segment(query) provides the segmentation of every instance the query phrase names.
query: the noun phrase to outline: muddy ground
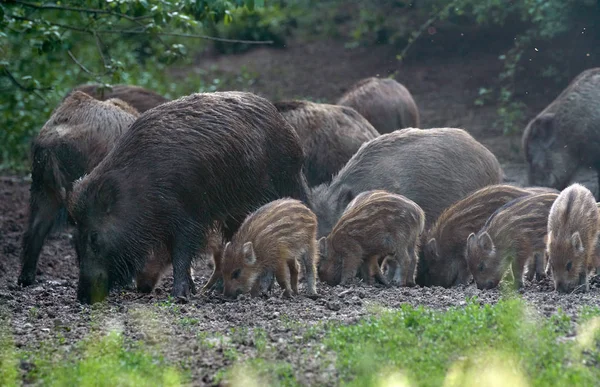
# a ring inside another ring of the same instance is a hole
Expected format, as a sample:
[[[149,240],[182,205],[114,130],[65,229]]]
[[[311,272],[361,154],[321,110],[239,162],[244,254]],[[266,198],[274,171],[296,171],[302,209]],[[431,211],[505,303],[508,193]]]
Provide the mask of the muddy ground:
[[[259,334],[266,333],[267,357],[275,361],[288,361],[293,365],[296,378],[303,384],[334,384],[337,374],[334,366],[335,354],[324,351],[319,342],[319,330],[312,327],[325,321],[336,320],[351,323],[368,314],[377,306],[395,308],[407,303],[440,309],[464,304],[467,297],[477,296],[481,302],[495,302],[500,296],[500,290],[480,291],[473,285],[454,289],[432,288],[393,288],[369,287],[359,283],[344,287],[330,287],[320,283],[318,290],[321,296],[317,301],[302,297],[292,300],[282,300],[276,292],[267,297],[252,300],[246,297],[233,302],[214,296],[195,296],[186,304],[180,305],[167,302],[173,278],[167,275],[152,294],[143,296],[130,291],[113,294],[107,302],[92,307],[80,305],[75,301],[77,280],[76,261],[68,229],[48,238],[41,255],[36,285],[23,289],[16,287],[21,239],[26,224],[29,182],[23,176],[1,176],[0,181],[0,310],[9,314],[16,343],[19,347],[35,348],[42,340],[62,336],[61,348],[67,352],[72,344],[93,330],[120,329],[129,337],[158,345],[169,359],[190,369],[196,385],[213,385],[220,370],[241,358],[255,356],[259,350]],[[307,44],[291,44],[284,50],[258,49],[241,55],[223,56],[205,55],[191,71],[217,66],[221,72],[236,74],[242,65],[257,75],[256,82],[247,89],[272,99],[301,98],[332,102],[353,82],[363,77],[375,75],[385,76],[397,70],[396,50],[386,46],[346,50],[342,41],[321,41]],[[519,139],[502,136],[502,128],[494,128],[491,124],[495,119],[495,106],[477,107],[472,104],[479,88],[490,82],[499,69],[495,54],[475,54],[467,60],[461,57],[424,61],[403,67],[396,78],[411,90],[420,109],[424,128],[445,126],[465,128],[493,151],[502,162],[509,180],[517,184],[523,184],[524,170],[518,150]],[[593,281],[591,292],[586,294],[557,295],[548,280],[540,284],[526,284],[522,296],[547,316],[561,308],[575,319],[580,305],[600,305],[599,286]],[[530,117],[550,102],[559,90],[539,92],[528,106]],[[211,274],[206,262],[199,261],[196,268],[196,287],[201,288]],[[597,185],[594,173],[583,172],[580,179],[596,192]],[[302,354],[307,346],[317,350],[319,357],[308,357]],[[23,361],[21,368],[26,369],[31,366]]]

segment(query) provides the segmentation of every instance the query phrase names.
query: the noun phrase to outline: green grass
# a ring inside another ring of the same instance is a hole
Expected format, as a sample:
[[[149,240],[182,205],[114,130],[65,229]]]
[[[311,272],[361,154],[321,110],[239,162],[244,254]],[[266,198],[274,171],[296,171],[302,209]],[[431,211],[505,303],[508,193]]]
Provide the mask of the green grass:
[[[24,378],[27,382],[47,386],[137,386],[141,385],[172,386],[179,386],[187,382],[186,375],[175,367],[168,365],[162,357],[154,354],[140,343],[126,340],[120,333],[112,332],[103,335],[93,334],[80,342],[66,353],[54,342],[42,342],[39,348],[34,350],[17,349],[7,333],[9,330],[3,328],[0,332],[0,386],[16,386],[21,384],[21,372],[18,365],[22,362],[29,365]]]
[[[600,320],[592,318],[591,314],[599,312],[588,308],[587,312],[589,321],[587,332],[577,337],[587,337],[585,349],[581,345],[579,340],[572,341],[560,340],[570,329],[569,318],[560,312],[549,319],[537,315],[528,309],[521,299],[506,299],[493,306],[489,305],[480,306],[476,300],[469,300],[465,308],[454,308],[444,312],[405,305],[398,311],[382,312],[356,325],[348,326],[338,325],[327,334],[325,341],[326,346],[337,353],[337,367],[346,385],[366,386],[379,385],[382,377],[396,372],[415,386],[461,386],[475,384],[488,385],[494,381],[483,382],[478,377],[496,377],[505,382],[513,378],[510,385],[551,386],[575,385],[588,386],[600,384],[600,371],[597,367],[600,356],[597,331],[600,327]]]

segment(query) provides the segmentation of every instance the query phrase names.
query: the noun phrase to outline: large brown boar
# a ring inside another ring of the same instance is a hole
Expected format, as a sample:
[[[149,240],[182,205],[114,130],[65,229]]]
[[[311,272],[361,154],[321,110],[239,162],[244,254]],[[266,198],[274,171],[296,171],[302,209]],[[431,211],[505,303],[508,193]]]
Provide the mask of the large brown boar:
[[[304,167],[304,171],[309,185],[313,186],[330,181],[333,175],[335,175],[358,150],[362,144],[380,135],[368,121],[353,109],[348,107],[294,100],[273,103],[278,110],[299,135],[306,158]]]
[[[21,262],[22,266],[18,281],[20,285],[27,286],[32,284],[35,279],[38,260],[44,242],[49,233],[65,225],[67,220],[66,201],[71,192],[74,181],[92,170],[114,146],[117,141],[136,119],[140,113],[119,99],[110,99],[106,101],[99,101],[82,92],[74,92],[64,100],[54,111],[33,141],[31,147],[32,162],[31,169],[32,182],[30,189],[29,216],[27,227],[22,240]]]
[[[401,286],[414,286],[418,256],[419,238],[424,228],[425,214],[417,204],[403,196],[380,190],[371,190],[359,194],[349,205],[329,235],[318,240],[321,257],[319,265],[319,278],[331,285],[344,284],[356,275],[359,269],[367,283],[373,283],[373,279],[383,284],[395,283]],[[389,269],[387,279],[383,276],[379,264],[385,258]]]
[[[410,92],[400,83],[390,78],[384,78],[370,77],[361,80],[352,86],[335,104],[350,107],[354,109],[368,120],[380,134],[392,132],[399,129],[411,127],[419,128],[420,124],[419,112],[416,104]]]
[[[423,247],[423,255],[421,259],[425,261],[424,266],[428,267],[428,276],[423,280],[425,286],[439,286],[448,287],[469,283],[472,277],[468,267],[465,255],[466,242],[469,234],[479,231],[488,219],[497,209],[513,199],[533,193],[525,189],[503,184],[491,185],[478,190],[447,208],[436,221],[425,237],[426,243]]]
[[[261,283],[259,278],[269,271],[274,271],[276,280],[284,291],[283,296],[288,298],[298,294],[298,277],[300,268],[298,262],[301,261],[304,267],[308,295],[316,298],[316,267],[318,260],[318,252],[316,240],[317,219],[313,212],[300,201],[286,198],[273,201],[263,206],[248,216],[230,242],[225,245],[221,266],[223,277],[224,293],[226,297],[236,297],[241,294],[250,292],[252,296],[258,295]]]
[[[362,145],[359,150],[333,179],[331,183],[317,186],[311,191],[311,205],[319,220],[318,237],[327,236],[348,205],[361,192],[379,189],[402,195],[418,204],[425,212],[427,229],[444,209],[476,190],[492,184],[500,184],[502,176],[502,171],[497,159],[491,152],[462,129],[449,128],[429,129],[425,130],[409,128],[382,135]]]
[[[250,93],[239,92],[194,93],[144,112],[102,162],[75,185],[69,210],[77,225],[76,245],[80,266],[78,300],[87,304],[103,300],[114,286],[125,284],[143,268],[148,251],[160,244],[166,245],[173,267],[174,282],[172,296],[185,298],[196,291],[190,273],[191,261],[206,244],[207,231],[216,221],[223,225],[225,239],[229,240],[247,215],[265,203],[283,197],[291,197],[307,202],[307,184],[302,172],[304,158],[297,134],[269,101]]]
[[[101,88],[100,85],[94,84],[76,86],[71,92],[78,91],[84,92],[94,98],[102,101],[113,98],[117,98],[122,100],[132,106],[141,113],[142,113],[170,100],[153,91],[138,86],[130,85],[115,85],[110,88]]]
[[[563,293],[567,293],[577,290],[589,291],[588,273],[595,269],[595,258],[598,239],[598,224],[599,218],[597,205],[593,195],[588,189],[579,184],[573,184],[563,190],[551,207],[547,225],[547,254],[556,290]]]
[[[530,260],[544,256],[544,238],[546,233],[548,214],[553,203],[559,195],[552,193],[545,193],[522,196],[511,201],[496,210],[477,233],[472,233],[468,236],[465,256],[470,270],[479,289],[491,289],[498,285],[507,269],[511,265],[515,286],[519,289],[523,284],[523,273]],[[536,271],[543,272],[544,264],[534,266]]]
[[[522,146],[528,166],[528,174],[529,184],[552,187],[561,190],[568,185],[579,167],[595,168],[600,177],[600,155],[597,144],[600,140],[600,111],[597,107],[600,102],[600,68],[591,68],[579,74],[557,98],[526,126],[522,139]]]

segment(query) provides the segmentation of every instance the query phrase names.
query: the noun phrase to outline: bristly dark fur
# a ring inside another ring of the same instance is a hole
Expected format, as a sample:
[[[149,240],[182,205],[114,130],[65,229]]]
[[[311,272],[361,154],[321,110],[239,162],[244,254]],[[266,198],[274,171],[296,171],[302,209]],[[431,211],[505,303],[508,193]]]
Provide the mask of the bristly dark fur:
[[[320,104],[307,101],[284,101],[277,104],[279,111],[286,120],[296,131],[300,139],[306,158],[304,169],[308,184],[313,186],[330,181],[333,177],[358,150],[362,144],[380,135],[367,120],[351,108],[327,104]]]
[[[92,84],[87,85],[81,85],[73,89],[71,93],[75,91],[81,91],[97,99],[102,101],[113,98],[117,98],[124,101],[142,113],[170,100],[153,91],[138,86],[130,85],[116,85],[112,86],[112,89],[99,89],[100,85]]]
[[[572,181],[575,174],[580,168],[595,168],[600,179],[600,116],[598,108],[600,101],[600,67],[585,70],[572,80],[570,84],[543,110],[527,124],[522,137],[522,146],[528,169],[528,179],[530,185],[546,186],[562,190]]]
[[[420,117],[418,108],[412,96],[405,86],[394,80],[389,78],[385,78],[370,77],[361,80],[354,84],[335,104],[346,106],[353,108],[370,122],[379,133],[389,133],[399,129],[411,127],[418,128],[420,125]]]
[[[122,101],[113,99],[104,102],[96,100],[82,92],[77,91],[70,94],[55,110],[33,141],[31,147],[32,161],[29,218],[28,227],[23,237],[21,258],[22,268],[18,282],[25,286],[33,283],[40,251],[45,239],[49,233],[65,226],[67,218],[65,208],[67,198],[71,191],[73,182],[91,170],[100,162],[121,136],[131,125],[139,114],[136,110]]]
[[[173,296],[186,296],[194,290],[189,273],[192,258],[205,243],[202,237],[215,220],[222,223],[229,239],[248,214],[265,203],[280,197],[292,197],[307,203],[306,182],[301,172],[304,156],[296,133],[268,101],[251,93],[237,92],[217,92],[194,94],[161,105],[142,114],[116,147],[93,171],[77,184],[70,209],[74,219],[87,226],[80,226],[80,251],[84,260],[95,260],[87,241],[90,232],[98,233],[99,249],[108,260],[105,268],[125,266],[114,282],[128,281],[132,271],[141,270],[148,250],[155,243],[164,243],[172,256],[174,271]],[[80,289],[79,297],[84,300],[89,297],[90,289]]]

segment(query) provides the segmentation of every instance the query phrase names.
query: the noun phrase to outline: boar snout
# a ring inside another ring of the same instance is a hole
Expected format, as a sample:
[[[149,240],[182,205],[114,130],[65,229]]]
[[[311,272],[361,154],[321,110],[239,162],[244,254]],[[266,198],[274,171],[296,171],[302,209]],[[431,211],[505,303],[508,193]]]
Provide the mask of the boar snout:
[[[108,279],[108,273],[103,270],[98,270],[91,273],[81,273],[80,276],[77,293],[77,298],[80,303],[85,304],[91,304],[102,301],[107,298],[109,292]]]

